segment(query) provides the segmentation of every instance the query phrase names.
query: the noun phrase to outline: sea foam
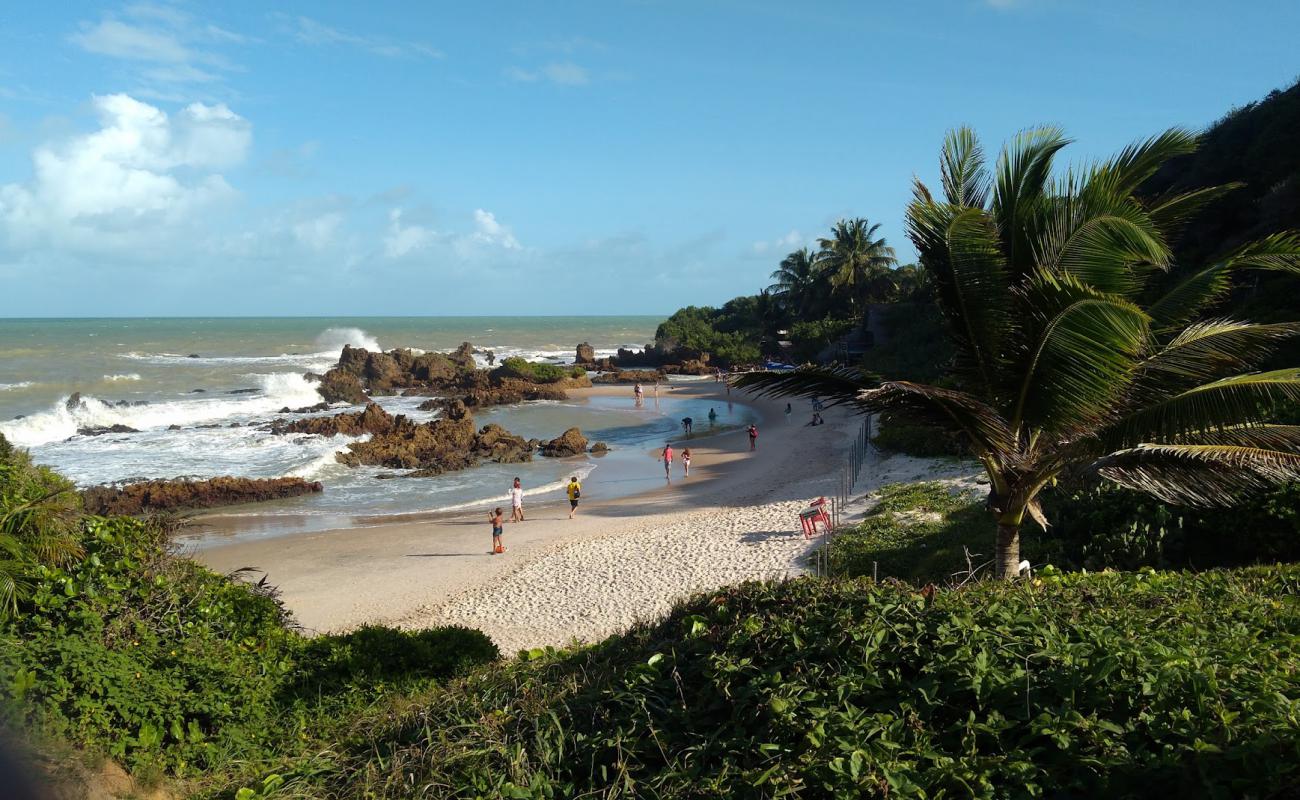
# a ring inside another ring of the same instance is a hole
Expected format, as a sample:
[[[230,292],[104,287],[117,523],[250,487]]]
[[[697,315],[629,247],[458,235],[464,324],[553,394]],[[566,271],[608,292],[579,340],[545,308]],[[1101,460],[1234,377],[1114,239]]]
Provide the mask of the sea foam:
[[[123,425],[140,430],[165,428],[171,425],[194,425],[272,413],[285,406],[294,407],[311,405],[320,401],[316,386],[297,373],[277,373],[256,376],[261,386],[257,393],[231,398],[184,399],[137,406],[118,406],[84,395],[80,402],[69,409],[68,398],[62,398],[46,411],[0,424],[0,433],[19,446],[32,447],[75,437],[79,428]]]

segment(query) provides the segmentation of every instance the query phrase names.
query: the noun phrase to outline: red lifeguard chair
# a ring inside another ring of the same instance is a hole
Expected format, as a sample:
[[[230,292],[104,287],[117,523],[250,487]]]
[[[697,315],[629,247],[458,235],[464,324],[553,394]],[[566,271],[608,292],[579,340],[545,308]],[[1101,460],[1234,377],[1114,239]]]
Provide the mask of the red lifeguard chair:
[[[817,534],[816,526],[819,521],[824,525],[824,531],[829,532],[831,528],[831,519],[826,507],[827,501],[825,497],[821,497],[810,503],[809,507],[800,512],[799,516],[804,537],[811,538]]]

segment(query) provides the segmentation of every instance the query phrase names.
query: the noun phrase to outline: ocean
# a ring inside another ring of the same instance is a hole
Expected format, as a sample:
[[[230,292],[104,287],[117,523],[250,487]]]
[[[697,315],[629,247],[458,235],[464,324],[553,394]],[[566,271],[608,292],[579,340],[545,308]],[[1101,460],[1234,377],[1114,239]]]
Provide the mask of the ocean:
[[[571,473],[608,483],[606,495],[634,491],[643,461],[646,450],[677,434],[682,416],[706,419],[710,403],[666,396],[638,410],[624,397],[538,402],[487,409],[475,415],[479,425],[495,422],[524,437],[551,438],[576,425],[591,439],[608,441],[613,451],[608,456],[537,460],[521,465],[486,465],[436,478],[377,480],[384,469],[343,467],[333,456],[355,439],[273,435],[258,428],[271,420],[302,417],[279,410],[310,406],[321,400],[304,372],[324,372],[334,365],[344,343],[373,350],[400,347],[449,352],[465,340],[502,358],[514,356],[555,363],[571,362],[579,342],[591,342],[598,357],[651,342],[659,316],[591,317],[0,319],[0,433],[82,486],[146,478],[237,476],[258,477],[297,476],[324,483],[322,494],[234,509],[231,515],[248,517],[247,529],[260,535],[374,523],[395,515],[431,513],[467,508],[504,498],[511,478],[519,474],[531,496],[556,494]],[[376,397],[387,410],[424,421],[435,414],[415,409],[424,398]],[[743,426],[755,418],[745,406],[718,407],[718,427]],[[79,430],[123,424],[140,432],[84,435]],[[69,408],[68,398],[78,392],[83,403]]]

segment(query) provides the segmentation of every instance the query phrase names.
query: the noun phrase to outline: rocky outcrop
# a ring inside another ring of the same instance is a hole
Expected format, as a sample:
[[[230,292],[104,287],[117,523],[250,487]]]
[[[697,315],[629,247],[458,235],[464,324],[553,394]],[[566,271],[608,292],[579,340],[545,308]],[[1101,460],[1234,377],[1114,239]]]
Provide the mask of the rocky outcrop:
[[[270,478],[258,479],[227,477],[220,477],[207,480],[151,480],[122,485],[93,487],[80,492],[87,513],[99,515],[135,515],[150,511],[190,510],[292,497],[322,491],[322,484],[298,478]]]
[[[473,419],[463,402],[454,400],[447,403],[443,417],[419,425],[403,415],[396,417],[390,430],[367,441],[352,444],[347,451],[337,454],[337,460],[350,466],[368,465],[395,468],[433,470],[432,474],[463,469],[473,465],[478,459],[475,451],[476,435]]]
[[[372,402],[362,412],[344,413],[326,417],[317,417],[291,421],[274,421],[270,428],[271,432],[281,435],[292,434],[304,434],[328,436],[344,435],[349,436],[360,436],[365,434],[380,435],[391,431],[395,423],[395,419],[377,404]]]
[[[626,370],[616,370],[602,373],[592,380],[594,384],[631,384],[635,383],[652,384],[656,382],[665,380],[666,376],[661,371],[645,369],[630,369]]]
[[[537,384],[505,378],[499,385],[472,389],[462,398],[467,405],[480,408],[489,406],[511,404],[534,400],[563,400],[567,398],[567,393],[561,384]]]
[[[121,424],[116,424],[109,426],[103,426],[83,427],[77,429],[77,434],[84,436],[98,436],[107,434],[122,433],[138,433],[140,430]]]
[[[495,424],[489,424],[480,430],[474,451],[482,458],[498,463],[518,463],[530,461],[538,446],[538,440],[526,440]]]
[[[576,352],[575,365],[590,365],[596,362],[594,349],[587,341],[577,345]]]
[[[369,398],[359,379],[351,371],[340,368],[334,368],[321,377],[318,392],[326,403],[343,402],[355,405],[369,402]]]
[[[602,455],[608,452],[609,448],[607,444],[601,440],[591,445],[589,453],[590,452],[594,455]]]
[[[477,365],[473,357],[476,349],[468,342],[464,342],[452,353],[447,357],[455,364],[462,369],[467,370],[471,370],[476,369]]]
[[[577,427],[566,430],[561,436],[541,444],[541,454],[549,457],[562,457],[578,455],[586,452],[588,441]]]

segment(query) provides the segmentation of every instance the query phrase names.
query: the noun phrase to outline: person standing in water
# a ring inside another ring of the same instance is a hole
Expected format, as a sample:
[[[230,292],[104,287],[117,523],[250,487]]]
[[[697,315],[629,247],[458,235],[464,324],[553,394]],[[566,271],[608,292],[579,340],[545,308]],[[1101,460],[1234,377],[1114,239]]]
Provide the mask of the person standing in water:
[[[682,419],[682,424],[685,434],[689,437],[692,433],[693,423],[693,419],[690,417],[686,417]]]
[[[748,427],[747,432],[749,438],[750,448],[751,452],[756,449],[756,442],[758,435],[758,431],[755,424],[751,423]]]
[[[577,509],[581,495],[581,485],[576,476],[572,476],[566,489],[566,493],[570,502],[571,508],[569,515],[569,519],[573,519]]]
[[[492,553],[496,554],[505,552],[505,548],[502,542],[503,524],[503,510],[498,506],[494,511],[489,514],[489,519],[492,526],[492,542],[493,548]]]
[[[510,496],[512,508],[512,522],[517,522],[524,521],[523,494],[520,478],[515,476],[510,492]]]
[[[665,470],[666,479],[671,479],[671,468],[674,454],[672,446],[670,442],[667,442],[663,450],[661,456]]]
[[[684,476],[689,478],[691,459],[691,452],[689,448],[685,448],[682,453],[682,460],[684,471]]]
[[[643,404],[643,388],[640,382],[636,382],[634,389],[635,405],[640,408]]]
[[[715,409],[710,408],[708,414],[708,418],[710,426],[713,426],[716,422],[718,416]]]

